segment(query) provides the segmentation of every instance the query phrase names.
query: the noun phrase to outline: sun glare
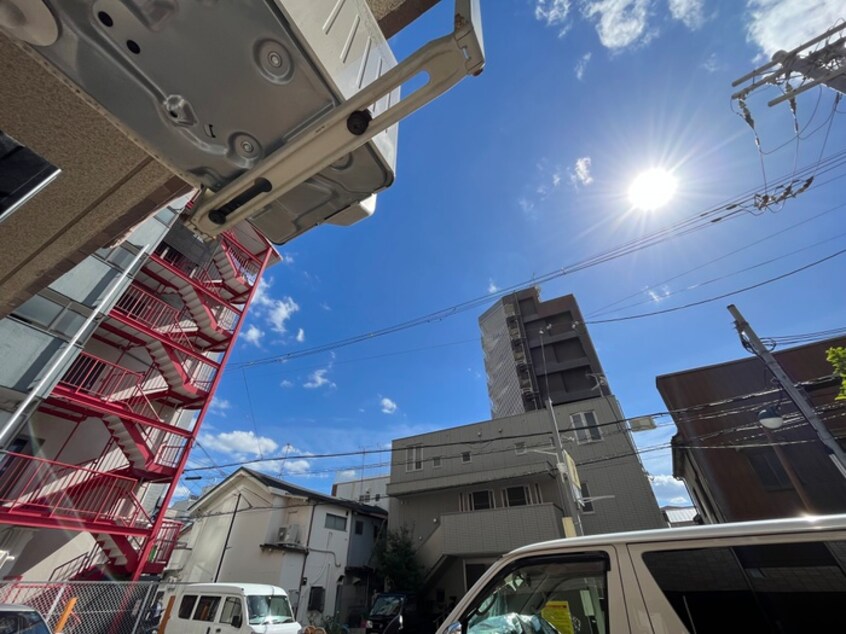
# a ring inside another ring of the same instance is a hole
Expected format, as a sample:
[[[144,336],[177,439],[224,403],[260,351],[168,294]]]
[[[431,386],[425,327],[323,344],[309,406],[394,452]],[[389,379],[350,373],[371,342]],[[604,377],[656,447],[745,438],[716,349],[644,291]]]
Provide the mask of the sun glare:
[[[655,210],[667,204],[672,198],[675,193],[677,184],[674,176],[667,170],[660,168],[653,168],[639,173],[630,186],[628,192],[630,202],[635,208],[646,211]]]

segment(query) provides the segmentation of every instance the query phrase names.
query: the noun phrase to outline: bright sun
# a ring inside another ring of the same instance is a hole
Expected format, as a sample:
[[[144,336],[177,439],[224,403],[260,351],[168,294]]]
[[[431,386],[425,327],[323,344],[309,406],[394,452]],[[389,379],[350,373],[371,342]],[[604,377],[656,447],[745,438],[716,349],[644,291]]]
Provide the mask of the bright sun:
[[[630,202],[635,208],[646,211],[650,211],[660,208],[669,202],[675,193],[677,184],[674,176],[667,170],[660,168],[653,168],[639,173],[630,186],[628,192]]]

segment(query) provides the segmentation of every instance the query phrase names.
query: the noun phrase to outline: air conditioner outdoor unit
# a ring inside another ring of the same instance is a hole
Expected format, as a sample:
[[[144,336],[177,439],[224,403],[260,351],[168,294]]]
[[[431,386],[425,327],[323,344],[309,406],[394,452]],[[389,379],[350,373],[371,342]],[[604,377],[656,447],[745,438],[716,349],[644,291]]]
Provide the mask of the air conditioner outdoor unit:
[[[479,74],[485,63],[479,15],[479,0],[456,0],[453,32],[426,44],[398,65],[365,0],[237,0],[214,2],[189,0],[5,0],[17,22],[0,21],[14,38],[25,42],[96,102],[96,107],[156,157],[201,191],[188,224],[202,237],[213,237],[248,218],[271,241],[281,244],[324,222],[347,226],[374,213],[373,194],[393,184],[399,121],[437,97],[469,74]],[[399,87],[419,75],[429,75],[425,85],[402,97]]]
[[[278,529],[277,542],[279,544],[299,544],[299,525],[293,524]]]

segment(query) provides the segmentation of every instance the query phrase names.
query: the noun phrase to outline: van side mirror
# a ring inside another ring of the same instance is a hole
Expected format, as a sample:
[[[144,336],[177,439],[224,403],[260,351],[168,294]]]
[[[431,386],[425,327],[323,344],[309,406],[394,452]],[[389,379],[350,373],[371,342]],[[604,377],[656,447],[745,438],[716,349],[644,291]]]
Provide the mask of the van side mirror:
[[[235,629],[240,629],[242,625],[242,616],[240,615],[235,615],[232,617],[231,624]]]

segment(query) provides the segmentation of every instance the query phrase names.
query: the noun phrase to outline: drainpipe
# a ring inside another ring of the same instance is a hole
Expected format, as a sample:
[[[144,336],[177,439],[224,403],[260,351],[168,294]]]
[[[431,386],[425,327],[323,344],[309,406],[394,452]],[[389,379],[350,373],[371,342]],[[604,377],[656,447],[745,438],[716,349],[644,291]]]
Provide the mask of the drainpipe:
[[[306,541],[306,551],[304,555],[299,585],[300,590],[299,603],[297,609],[298,614],[303,602],[302,592],[305,585],[302,581],[304,577],[310,546],[310,541],[314,519],[319,502],[315,501],[312,507],[312,511],[309,524]]]
[[[58,358],[54,361],[35,387],[18,406],[12,415],[0,430],[0,448],[5,449],[11,431],[23,420],[29,415],[28,410],[35,399],[46,395],[49,386],[65,363],[77,344],[96,319],[110,307],[114,297],[122,287],[123,283],[130,274],[134,274],[136,267],[146,254],[150,246],[149,244],[143,247],[128,266],[112,283],[101,301],[62,350]]]

